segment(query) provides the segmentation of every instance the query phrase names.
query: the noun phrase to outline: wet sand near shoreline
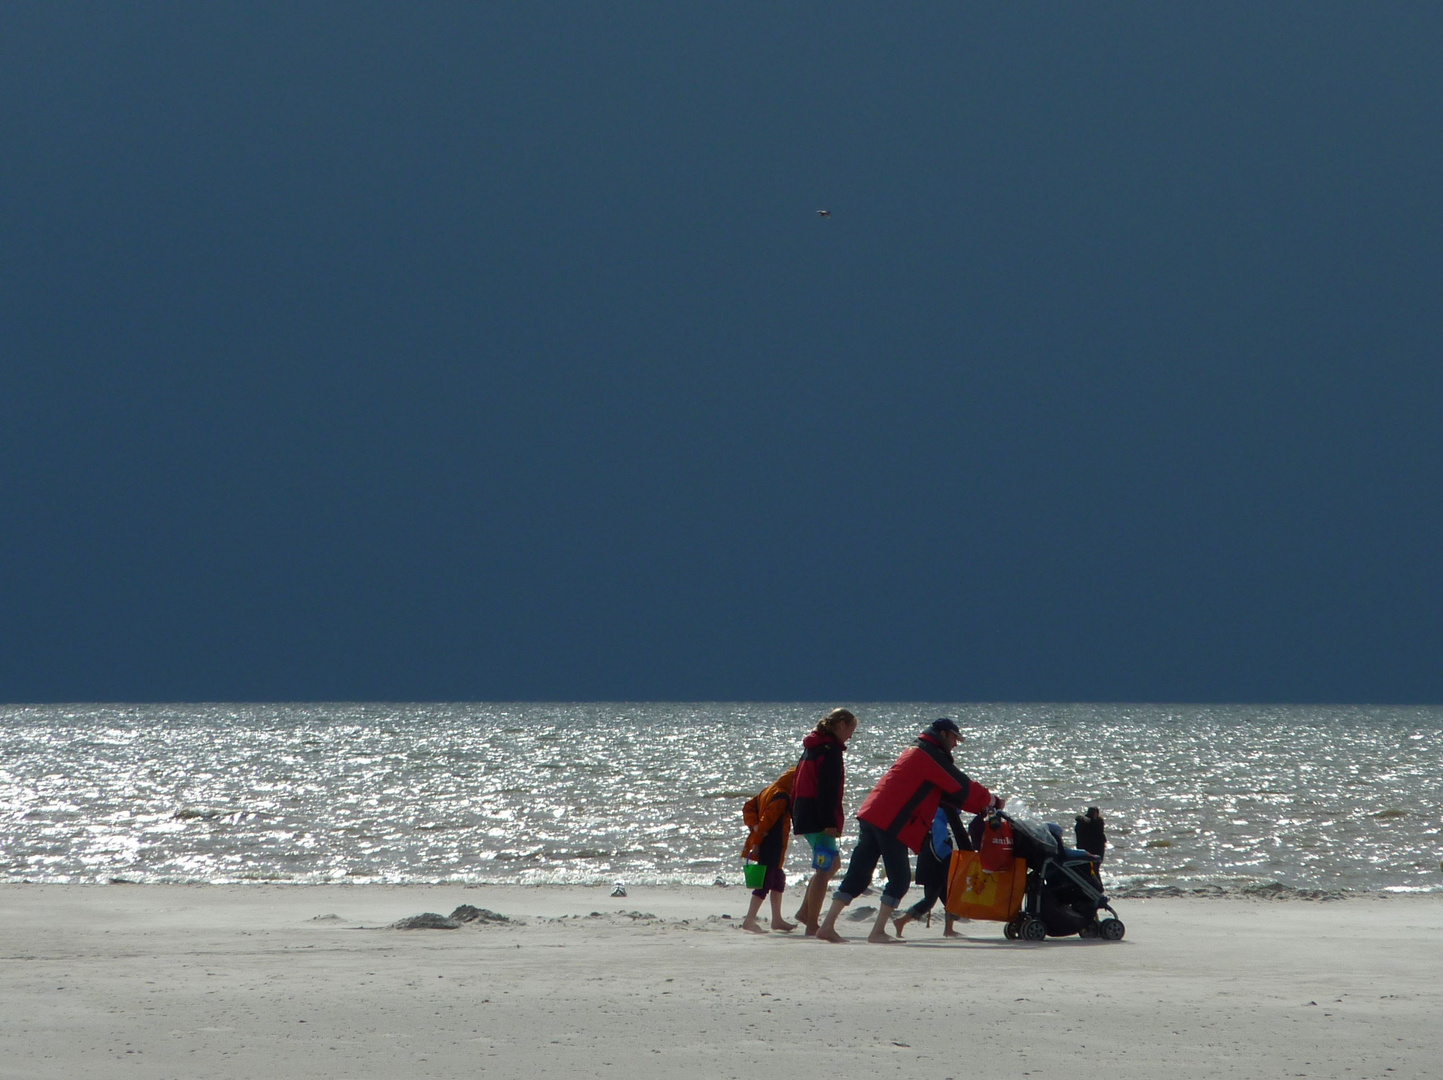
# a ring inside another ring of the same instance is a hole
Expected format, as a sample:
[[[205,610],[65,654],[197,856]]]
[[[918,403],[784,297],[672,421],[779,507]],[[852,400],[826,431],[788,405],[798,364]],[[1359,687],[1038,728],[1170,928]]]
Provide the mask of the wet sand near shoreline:
[[[836,947],[787,934],[752,935],[737,929],[749,896],[742,888],[634,887],[624,900],[587,887],[3,885],[0,899],[0,1077],[301,1078],[498,1076],[643,1077],[850,1076],[1152,1078],[1158,1077],[1432,1078],[1443,1050],[1443,896],[1371,896],[1338,902],[1184,899],[1118,901],[1128,932],[1123,943],[1062,939],[1036,944],[1007,942],[998,923],[959,924],[966,938],[943,942],[940,921],[908,927],[906,947],[865,946],[866,922],[839,923],[855,943]],[[395,930],[388,925],[423,912],[449,913],[462,904],[496,913],[448,930]]]

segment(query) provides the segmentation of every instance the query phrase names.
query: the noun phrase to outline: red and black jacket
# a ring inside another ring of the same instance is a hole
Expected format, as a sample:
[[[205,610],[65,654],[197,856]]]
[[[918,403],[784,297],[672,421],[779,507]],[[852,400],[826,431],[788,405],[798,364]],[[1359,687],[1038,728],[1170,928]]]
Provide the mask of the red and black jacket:
[[[901,840],[912,852],[918,852],[929,832],[938,806],[943,803],[963,811],[977,813],[991,804],[993,797],[985,787],[972,781],[956,767],[951,754],[934,735],[925,732],[917,737],[917,745],[905,751],[872,790],[857,813],[858,818]]]
[[[841,741],[829,733],[813,731],[803,741],[803,752],[797,766],[792,795],[792,830],[798,834],[820,832],[830,829],[843,830],[845,819],[842,800],[845,777],[843,755],[845,748]]]

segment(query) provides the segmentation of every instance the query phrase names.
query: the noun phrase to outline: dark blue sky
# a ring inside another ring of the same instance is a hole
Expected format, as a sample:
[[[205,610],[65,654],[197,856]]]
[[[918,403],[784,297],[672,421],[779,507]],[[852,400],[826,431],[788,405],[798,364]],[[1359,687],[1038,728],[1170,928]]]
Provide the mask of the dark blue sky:
[[[1443,357],[1443,17],[1429,4],[721,5],[524,3],[7,5],[0,30],[0,699],[783,699],[1443,701]]]

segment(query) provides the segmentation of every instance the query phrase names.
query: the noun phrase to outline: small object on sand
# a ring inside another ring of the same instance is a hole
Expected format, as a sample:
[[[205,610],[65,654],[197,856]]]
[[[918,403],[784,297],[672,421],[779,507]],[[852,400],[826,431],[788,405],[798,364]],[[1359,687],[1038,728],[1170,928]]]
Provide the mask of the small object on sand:
[[[488,909],[482,909],[466,904],[458,906],[450,915],[449,919],[458,923],[478,922],[503,924],[511,921],[508,917]]]
[[[729,887],[729,883],[725,878],[718,876],[714,881],[714,887],[720,887],[724,888]]]
[[[627,891],[622,880],[617,880],[610,895],[613,897],[627,897]]]
[[[432,912],[426,912],[421,914],[400,920],[392,924],[390,928],[400,930],[438,929],[449,930],[459,929],[462,924],[445,916]]]

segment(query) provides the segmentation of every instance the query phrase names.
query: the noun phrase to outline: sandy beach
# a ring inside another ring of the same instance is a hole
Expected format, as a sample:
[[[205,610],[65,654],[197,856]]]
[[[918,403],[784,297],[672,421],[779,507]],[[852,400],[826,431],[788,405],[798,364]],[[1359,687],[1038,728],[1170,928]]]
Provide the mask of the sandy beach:
[[[502,887],[6,885],[0,893],[0,1077],[302,1078],[499,1076],[700,1077],[887,1075],[910,1077],[1271,1077],[1401,1078],[1437,1076],[1443,994],[1443,898],[1374,896],[1338,902],[1159,899],[1118,902],[1129,932],[1121,944],[1065,939],[1035,945],[1006,942],[997,923],[965,924],[966,940],[943,943],[939,921],[911,928],[906,947],[832,946],[778,934],[757,937],[736,928],[748,897],[743,888],[633,888],[623,901],[602,888]],[[448,930],[395,931],[388,924],[424,912],[448,913],[466,903],[511,919]]]

